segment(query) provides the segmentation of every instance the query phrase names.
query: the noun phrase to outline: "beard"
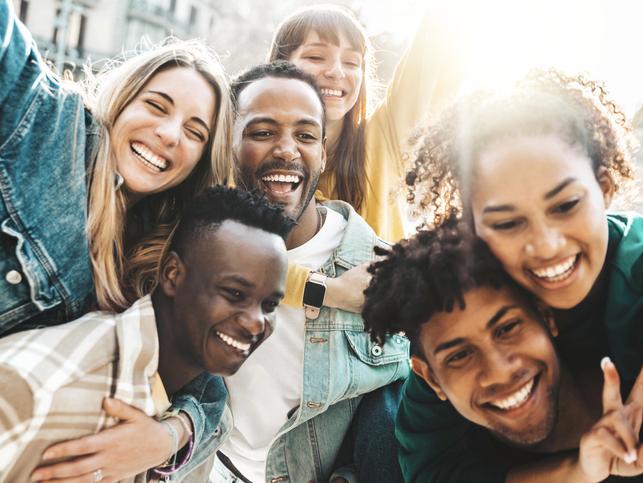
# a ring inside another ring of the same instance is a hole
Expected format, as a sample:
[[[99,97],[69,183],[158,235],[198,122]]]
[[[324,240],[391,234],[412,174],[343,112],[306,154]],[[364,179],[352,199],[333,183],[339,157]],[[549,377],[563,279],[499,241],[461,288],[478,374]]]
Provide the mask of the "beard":
[[[285,214],[294,220],[298,221],[313,198],[318,185],[322,169],[312,172],[300,163],[277,160],[272,160],[262,164],[255,170],[243,165],[243,163],[237,163],[238,168],[235,174],[235,179],[238,186],[248,191],[252,191],[266,196],[266,191],[261,179],[263,175],[273,170],[282,170],[296,172],[302,175],[302,192],[299,202],[292,208],[285,207],[286,209]],[[273,202],[267,195],[268,200],[274,203],[282,204],[276,201]]]
[[[528,448],[542,442],[552,434],[558,421],[558,396],[559,390],[556,384],[547,392],[545,403],[548,407],[544,418],[536,423],[519,429],[515,429],[501,425],[494,426],[491,430],[497,438],[512,446]]]

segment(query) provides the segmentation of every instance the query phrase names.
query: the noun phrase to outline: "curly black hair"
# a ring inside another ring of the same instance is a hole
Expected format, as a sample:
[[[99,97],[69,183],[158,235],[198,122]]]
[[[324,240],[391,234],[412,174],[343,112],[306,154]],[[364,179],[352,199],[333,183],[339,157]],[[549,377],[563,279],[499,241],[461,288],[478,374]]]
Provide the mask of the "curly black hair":
[[[169,249],[181,254],[194,236],[199,236],[204,230],[215,231],[224,221],[231,220],[278,235],[285,240],[295,223],[292,219],[285,215],[282,207],[271,203],[263,196],[253,193],[223,186],[216,186],[207,190],[194,198],[182,213],[180,221],[172,237]]]
[[[527,308],[537,311],[535,299],[510,278],[485,244],[473,235],[466,224],[452,215],[434,229],[420,231],[414,236],[395,245],[389,250],[375,248],[376,252],[385,258],[369,266],[369,271],[373,276],[365,293],[365,302],[362,313],[365,326],[374,341],[381,343],[386,335],[403,331],[411,342],[411,353],[422,357],[422,350],[418,340],[421,327],[436,313],[451,312],[456,306],[465,309],[464,294],[474,288],[488,286],[497,289],[510,286]]]
[[[479,91],[464,98],[442,113],[437,122],[416,133],[412,141],[418,146],[406,176],[409,202],[413,205],[415,215],[427,226],[435,226],[455,212],[467,215],[468,185],[473,163],[488,146],[502,139],[526,135],[554,134],[572,145],[578,145],[587,153],[596,174],[602,166],[613,176],[615,188],[624,188],[634,177],[632,155],[637,143],[624,114],[609,96],[603,84],[580,76],[568,76],[555,70],[533,72],[515,84],[511,92]]]

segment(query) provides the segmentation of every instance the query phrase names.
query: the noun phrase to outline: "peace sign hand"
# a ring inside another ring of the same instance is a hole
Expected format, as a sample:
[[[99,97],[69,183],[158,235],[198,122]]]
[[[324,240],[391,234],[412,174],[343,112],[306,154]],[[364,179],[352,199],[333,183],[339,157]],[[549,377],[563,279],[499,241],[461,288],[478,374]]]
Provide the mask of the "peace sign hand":
[[[579,452],[579,462],[582,472],[589,482],[599,482],[611,475],[632,476],[643,474],[643,447],[639,446],[638,434],[643,417],[641,401],[643,401],[643,370],[639,375],[626,404],[623,404],[620,392],[620,380],[616,368],[609,358],[604,358],[601,362],[604,378],[603,397],[603,416],[590,430],[581,437]]]

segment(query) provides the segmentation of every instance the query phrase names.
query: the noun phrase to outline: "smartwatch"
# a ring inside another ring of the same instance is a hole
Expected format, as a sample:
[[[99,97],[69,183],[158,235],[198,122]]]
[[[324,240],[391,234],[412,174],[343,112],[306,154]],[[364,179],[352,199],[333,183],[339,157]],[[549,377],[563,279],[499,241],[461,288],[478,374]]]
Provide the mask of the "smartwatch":
[[[327,276],[320,273],[311,272],[305,285],[304,291],[303,302],[306,318],[311,319],[315,319],[319,316],[320,310],[323,305],[327,287],[326,284]]]

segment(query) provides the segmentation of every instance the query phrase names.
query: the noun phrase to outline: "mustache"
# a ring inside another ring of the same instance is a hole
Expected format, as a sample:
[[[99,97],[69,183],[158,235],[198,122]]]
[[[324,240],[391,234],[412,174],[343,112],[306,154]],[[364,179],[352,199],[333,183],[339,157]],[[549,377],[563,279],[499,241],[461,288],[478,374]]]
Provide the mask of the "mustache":
[[[268,172],[275,170],[281,170],[297,172],[301,174],[305,179],[308,175],[308,171],[304,165],[297,162],[276,159],[263,163],[255,172],[255,177],[259,178]]]
[[[526,378],[529,374],[528,370],[523,367],[512,374],[510,379],[508,382],[500,384],[495,384],[486,388],[482,396],[485,400],[494,398],[498,394],[504,393],[508,390],[512,390],[518,387],[520,383],[525,383],[527,379]]]

